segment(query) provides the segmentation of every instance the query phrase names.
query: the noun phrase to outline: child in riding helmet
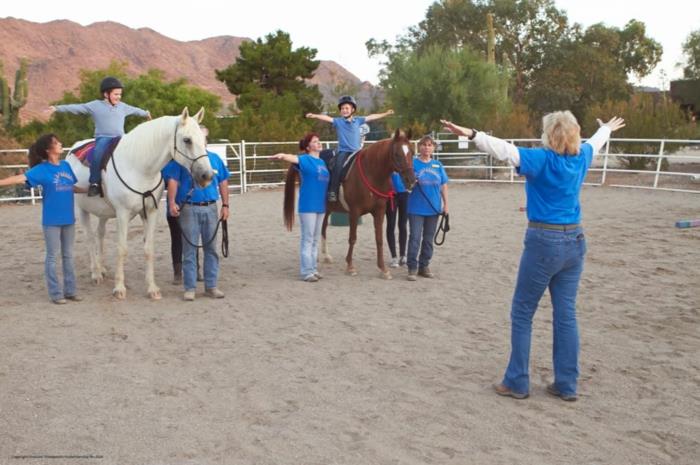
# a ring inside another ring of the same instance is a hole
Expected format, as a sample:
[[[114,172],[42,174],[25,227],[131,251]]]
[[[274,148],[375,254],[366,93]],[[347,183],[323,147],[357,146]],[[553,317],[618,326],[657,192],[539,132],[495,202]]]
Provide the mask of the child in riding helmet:
[[[393,114],[393,109],[383,113],[373,114],[363,117],[354,115],[357,110],[357,103],[353,96],[341,96],[338,102],[338,107],[341,117],[333,118],[327,115],[310,113],[306,114],[306,118],[311,118],[330,123],[335,127],[338,139],[338,152],[331,164],[331,176],[330,185],[328,191],[328,201],[333,202],[338,201],[338,192],[341,179],[340,178],[342,167],[348,155],[360,150],[362,143],[361,125],[380,119]]]
[[[100,90],[103,99],[91,101],[87,103],[50,106],[50,111],[78,114],[89,114],[93,119],[95,127],[95,146],[90,169],[88,196],[101,195],[101,162],[104,154],[113,140],[124,135],[124,121],[127,116],[135,115],[151,119],[150,112],[121,102],[123,85],[116,77],[106,77],[101,81]]]

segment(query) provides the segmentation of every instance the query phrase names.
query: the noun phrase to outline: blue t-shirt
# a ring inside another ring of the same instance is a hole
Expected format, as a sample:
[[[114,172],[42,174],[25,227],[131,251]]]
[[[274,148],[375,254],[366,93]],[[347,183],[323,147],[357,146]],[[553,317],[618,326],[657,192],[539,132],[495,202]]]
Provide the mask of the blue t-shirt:
[[[71,225],[75,223],[73,186],[77,183],[77,179],[71,167],[65,160],[61,160],[57,166],[47,162],[42,162],[25,172],[27,183],[30,187],[41,186],[43,198],[42,213],[42,226],[58,226]]]
[[[527,215],[529,221],[551,224],[580,224],[580,210],[579,195],[581,187],[592,161],[593,153],[593,147],[589,144],[583,143],[578,155],[560,155],[548,148],[518,148],[520,159],[519,174],[526,177],[525,187],[527,199]]]
[[[299,162],[298,164],[301,180],[299,196],[298,209],[298,213],[325,213],[326,209],[326,197],[329,181],[329,172],[325,162],[319,158],[314,157],[308,154],[303,154],[298,157]]]
[[[406,192],[407,190],[404,184],[400,174],[397,172],[393,172],[391,176],[391,180],[395,191],[398,193]]]
[[[418,158],[413,158],[413,165],[417,184],[411,192],[408,199],[408,213],[423,216],[432,216],[437,215],[442,212],[442,207],[441,186],[448,182],[448,178],[443,165],[440,161],[431,159],[427,162],[423,162]]]
[[[365,117],[355,116],[350,120],[340,117],[333,118],[333,126],[335,127],[338,139],[338,152],[354,152],[360,149],[362,144],[361,143],[360,127],[365,121]]]
[[[228,180],[230,174],[228,169],[221,158],[213,152],[207,151],[208,158],[212,167],[217,173],[211,183],[204,188],[197,186],[192,190],[192,176],[187,170],[177,163],[172,161],[164,168],[162,173],[164,178],[176,180],[178,184],[178,188],[176,196],[176,202],[180,204],[185,201],[188,202],[200,202],[215,201],[220,198],[219,188],[219,184],[224,181]]]

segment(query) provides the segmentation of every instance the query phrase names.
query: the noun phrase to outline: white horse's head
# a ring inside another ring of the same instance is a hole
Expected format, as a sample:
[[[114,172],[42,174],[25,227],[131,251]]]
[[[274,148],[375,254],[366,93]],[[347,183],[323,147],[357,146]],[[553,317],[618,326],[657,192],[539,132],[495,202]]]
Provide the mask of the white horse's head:
[[[190,172],[195,182],[201,187],[207,186],[212,180],[215,174],[209,161],[206,150],[206,139],[204,134],[199,125],[203,118],[204,114],[204,108],[201,108],[197,114],[192,117],[189,116],[187,107],[185,107],[178,120],[175,137],[175,148],[173,156],[174,160]]]

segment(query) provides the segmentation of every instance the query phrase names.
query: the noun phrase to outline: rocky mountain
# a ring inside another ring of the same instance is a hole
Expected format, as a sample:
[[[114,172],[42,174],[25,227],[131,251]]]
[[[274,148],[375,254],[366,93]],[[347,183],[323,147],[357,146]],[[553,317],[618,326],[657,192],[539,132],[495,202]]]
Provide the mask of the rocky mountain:
[[[220,96],[225,106],[235,100],[223,83],[216,80],[214,70],[226,68],[238,57],[240,43],[251,39],[232,36],[219,36],[197,41],[182,42],[167,37],[149,28],[134,29],[112,22],[100,22],[85,26],[66,20],[38,23],[12,18],[0,18],[0,59],[4,64],[4,75],[13,86],[14,74],[22,57],[29,60],[28,78],[29,94],[27,105],[21,110],[21,119],[25,121],[35,118],[46,119],[45,110],[50,103],[61,98],[64,92],[76,89],[79,84],[79,70],[105,68],[114,60],[126,62],[130,73],[137,75],[153,68],[161,69],[169,80],[184,77],[191,83]],[[318,85],[327,103],[335,102],[339,92],[350,90],[356,95],[362,107],[370,108],[374,100],[383,98],[380,90],[368,82],[363,82],[343,67],[332,61],[322,61],[311,82]]]

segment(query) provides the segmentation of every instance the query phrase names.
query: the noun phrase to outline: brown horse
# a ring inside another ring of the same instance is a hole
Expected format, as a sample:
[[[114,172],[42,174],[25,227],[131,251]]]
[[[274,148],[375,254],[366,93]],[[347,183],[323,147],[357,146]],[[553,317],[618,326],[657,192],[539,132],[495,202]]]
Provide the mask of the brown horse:
[[[383,251],[383,224],[388,201],[393,198],[394,191],[391,181],[391,174],[395,171],[400,174],[405,185],[409,190],[416,183],[412,160],[413,156],[412,144],[405,133],[397,129],[392,138],[382,140],[369,145],[358,152],[342,184],[338,202],[327,203],[322,229],[322,252],[326,263],[333,262],[327,250],[326,231],[330,212],[349,212],[349,246],[346,257],[347,273],[353,276],[357,274],[352,259],[353,250],[357,237],[358,220],[363,214],[371,213],[373,217],[377,257],[377,265],[384,279],[391,279],[391,275],[384,262]],[[295,183],[298,172],[292,165],[288,170],[285,184],[284,213],[285,224],[290,230],[294,220]]]

